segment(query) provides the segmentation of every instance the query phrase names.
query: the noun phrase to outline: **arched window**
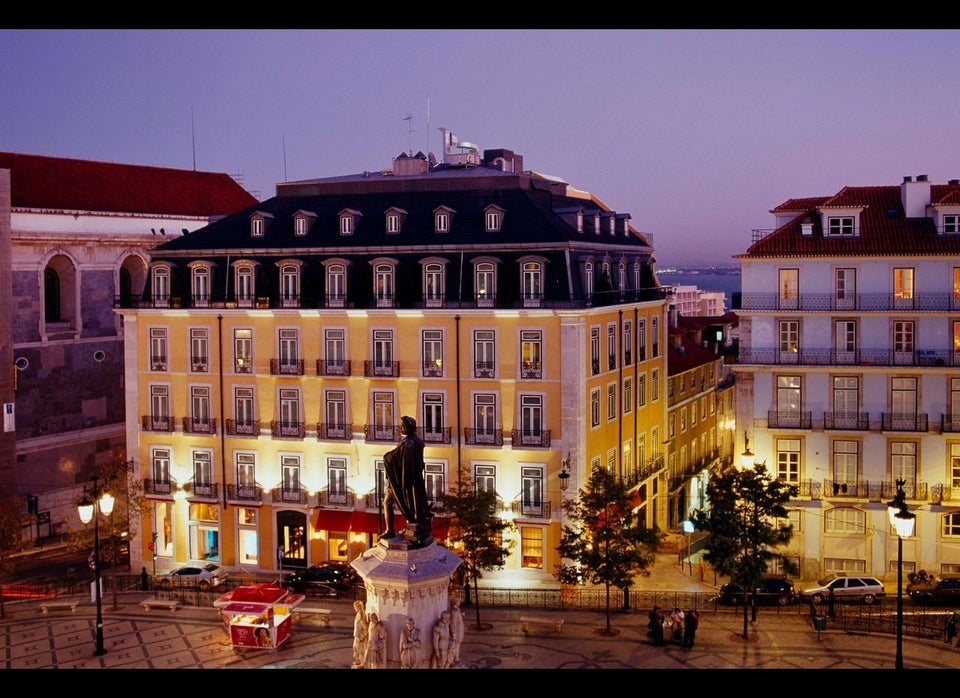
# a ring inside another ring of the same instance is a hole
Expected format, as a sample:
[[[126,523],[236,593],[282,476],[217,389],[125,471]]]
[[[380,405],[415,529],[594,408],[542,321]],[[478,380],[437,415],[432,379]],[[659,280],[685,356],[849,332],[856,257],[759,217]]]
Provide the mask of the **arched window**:
[[[44,271],[44,316],[45,322],[59,322],[61,318],[60,279],[56,271],[50,267],[46,267]]]

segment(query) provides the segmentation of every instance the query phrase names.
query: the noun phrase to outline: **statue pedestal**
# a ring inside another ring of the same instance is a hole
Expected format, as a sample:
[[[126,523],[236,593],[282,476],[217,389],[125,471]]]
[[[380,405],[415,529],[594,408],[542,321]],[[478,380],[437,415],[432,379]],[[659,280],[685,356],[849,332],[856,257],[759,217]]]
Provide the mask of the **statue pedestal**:
[[[449,586],[452,575],[463,562],[460,558],[431,539],[422,548],[400,536],[383,540],[350,563],[364,581],[367,596],[366,613],[376,613],[387,629],[387,666],[396,669],[399,665],[399,649],[400,633],[407,618],[413,618],[421,632],[423,667],[430,667],[433,654],[431,640],[433,628],[442,612],[449,609]]]

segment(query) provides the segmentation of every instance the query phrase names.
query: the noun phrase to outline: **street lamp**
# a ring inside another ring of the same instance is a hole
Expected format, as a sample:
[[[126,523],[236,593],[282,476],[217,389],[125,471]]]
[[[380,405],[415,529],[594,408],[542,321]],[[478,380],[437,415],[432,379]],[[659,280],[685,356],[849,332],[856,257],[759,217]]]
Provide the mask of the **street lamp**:
[[[741,456],[741,464],[743,469],[749,469],[753,467],[755,462],[755,457],[749,448],[749,439],[745,430],[745,449]]]
[[[898,479],[896,483],[897,490],[894,499],[888,503],[888,514],[890,523],[896,530],[898,542],[897,591],[896,649],[895,669],[903,669],[902,639],[903,621],[902,576],[903,567],[902,560],[903,538],[912,536],[914,532],[916,516],[908,511],[903,488],[906,480]]]
[[[95,583],[96,617],[96,643],[95,656],[103,656],[106,652],[103,640],[102,600],[101,589],[100,560],[99,514],[110,515],[114,506],[114,498],[107,492],[102,492],[98,480],[94,477],[92,490],[93,502],[88,496],[87,490],[78,506],[79,518],[83,524],[88,524],[92,519],[94,523],[94,559]]]

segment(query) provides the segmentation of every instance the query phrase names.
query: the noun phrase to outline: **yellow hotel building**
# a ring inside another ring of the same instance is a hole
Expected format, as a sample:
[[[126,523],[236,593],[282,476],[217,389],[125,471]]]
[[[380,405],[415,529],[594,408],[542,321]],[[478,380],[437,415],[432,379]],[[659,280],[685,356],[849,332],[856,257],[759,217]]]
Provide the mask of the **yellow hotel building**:
[[[398,441],[400,416],[414,416],[425,443],[426,481],[432,499],[462,478],[498,493],[501,516],[514,520],[516,544],[504,567],[484,577],[521,586],[554,580],[563,497],[575,497],[592,467],[609,467],[636,489],[638,510],[647,526],[662,527],[667,511],[663,446],[666,420],[666,290],[658,287],[649,240],[629,225],[629,217],[555,178],[524,170],[522,157],[506,149],[460,152],[448,132],[442,161],[402,153],[386,171],[279,184],[275,197],[163,244],[151,253],[149,276],[139,297],[120,309],[125,337],[128,443],[145,499],[142,543],[131,552],[133,566],[155,559],[158,570],[210,559],[234,572],[268,573],[298,569],[325,560],[351,560],[375,543],[381,529],[382,457]],[[432,535],[444,545],[449,524],[439,513]]]

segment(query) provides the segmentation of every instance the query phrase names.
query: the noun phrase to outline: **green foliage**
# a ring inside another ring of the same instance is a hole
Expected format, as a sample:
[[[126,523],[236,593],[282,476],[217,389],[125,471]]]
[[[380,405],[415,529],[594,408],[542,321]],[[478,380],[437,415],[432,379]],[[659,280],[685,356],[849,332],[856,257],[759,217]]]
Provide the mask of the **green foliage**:
[[[797,494],[797,487],[771,476],[764,462],[747,469],[731,468],[712,477],[708,483],[706,492],[710,507],[707,511],[697,511],[694,516],[696,528],[710,532],[705,549],[704,559],[720,574],[728,577],[745,589],[752,589],[758,586],[771,561],[781,557],[776,548],[788,544],[793,537],[793,526],[787,522],[786,503]],[[788,563],[784,560],[785,569],[794,574]]]
[[[12,560],[14,554],[18,553],[22,546],[22,527],[28,518],[22,511],[22,500],[13,495],[5,492],[0,495],[0,579],[13,573],[14,564]]]
[[[599,468],[592,473],[585,490],[580,490],[577,499],[564,502],[564,511],[569,523],[564,525],[562,537],[557,549],[563,561],[556,569],[555,576],[561,583],[570,584],[590,583],[604,586],[606,590],[607,630],[610,631],[610,588],[628,589],[633,586],[635,574],[646,570],[655,560],[654,553],[658,539],[656,530],[639,527],[628,502],[628,491],[623,482],[607,469]]]

